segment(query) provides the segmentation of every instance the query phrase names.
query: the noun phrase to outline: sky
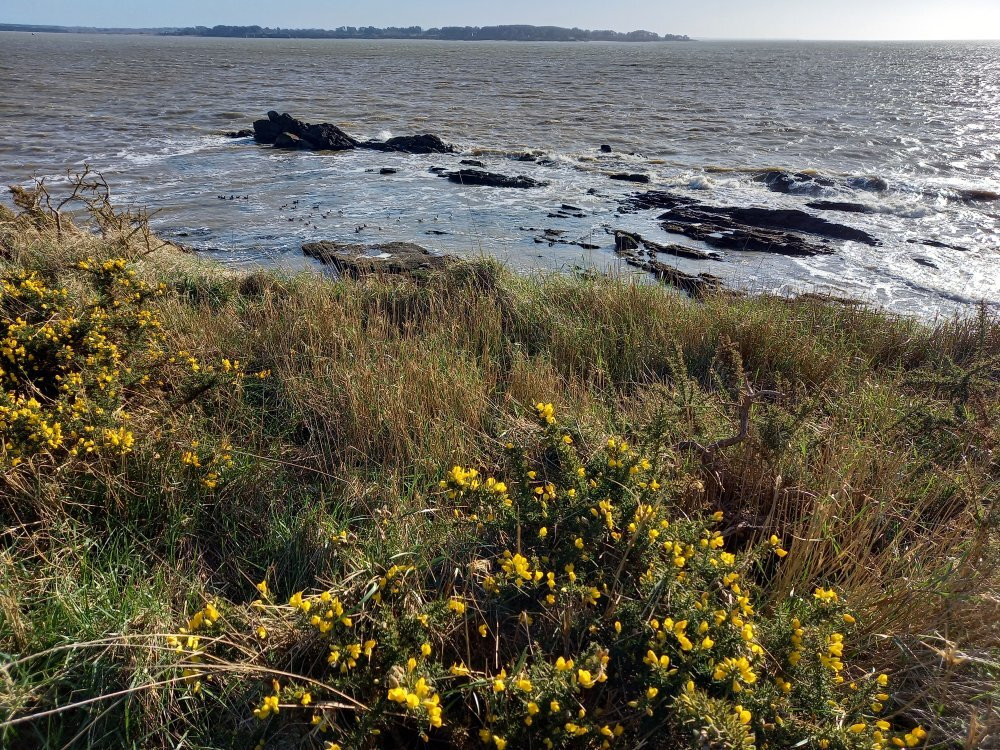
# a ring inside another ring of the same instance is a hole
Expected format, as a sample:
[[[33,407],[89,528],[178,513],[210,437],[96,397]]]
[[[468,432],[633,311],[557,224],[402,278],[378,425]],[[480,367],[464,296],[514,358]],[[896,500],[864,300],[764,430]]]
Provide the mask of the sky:
[[[892,39],[1000,39],[1000,0],[757,0],[502,0],[319,0],[298,0],[288,3],[259,0],[85,0],[0,0],[0,23],[135,27],[212,25],[219,24],[333,28],[344,25],[402,26],[481,25],[523,23],[627,31],[641,28],[662,33],[677,33],[699,38]]]

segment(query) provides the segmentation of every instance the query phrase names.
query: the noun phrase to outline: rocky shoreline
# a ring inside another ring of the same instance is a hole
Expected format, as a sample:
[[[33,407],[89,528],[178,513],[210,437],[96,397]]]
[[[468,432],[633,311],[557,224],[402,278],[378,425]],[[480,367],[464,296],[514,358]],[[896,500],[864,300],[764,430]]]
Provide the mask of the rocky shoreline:
[[[690,240],[693,244],[658,242],[606,222],[600,227],[613,241],[613,253],[628,265],[641,270],[693,296],[726,288],[722,277],[706,272],[688,273],[665,262],[671,258],[710,262],[726,261],[726,253],[752,252],[804,257],[836,253],[838,243],[851,242],[879,248],[881,241],[870,233],[801,209],[712,205],[684,195],[654,188],[634,192],[618,200],[617,216],[658,210],[655,220],[666,234]],[[312,124],[272,110],[250,128],[226,134],[235,138],[253,138],[256,143],[283,150],[336,151],[363,150],[405,154],[458,154],[456,147],[431,133],[392,137],[385,140],[359,140],[331,123]],[[302,252],[344,275],[357,276],[368,273],[412,273],[444,268],[456,259],[409,242],[358,243],[325,240],[304,243]],[[526,190],[546,187],[549,183],[524,174],[507,174],[490,171],[481,159],[462,158],[455,169],[434,165],[428,170],[453,183],[471,187]],[[751,177],[773,192],[817,198],[824,189],[839,185],[833,179],[814,173],[764,169]],[[561,228],[521,228],[535,233],[534,242],[549,245],[575,245],[591,251],[607,247],[587,237],[574,238]],[[817,199],[804,202],[804,207],[822,214],[866,214],[876,210],[863,203]],[[847,188],[875,193],[885,192],[889,185],[878,177],[840,179]],[[646,173],[606,171],[605,175],[610,181],[647,184],[652,180]],[[547,214],[554,219],[586,218],[583,209],[567,203]],[[508,160],[554,166],[554,162],[537,153],[505,154]],[[913,244],[964,249],[934,240],[910,240]],[[368,169],[386,177],[399,173],[397,166]],[[992,197],[977,193],[959,197],[967,201],[983,201]],[[599,154],[613,154],[612,146],[601,144]],[[914,262],[937,268],[924,258],[914,257]],[[447,234],[442,231],[429,231],[424,234]]]

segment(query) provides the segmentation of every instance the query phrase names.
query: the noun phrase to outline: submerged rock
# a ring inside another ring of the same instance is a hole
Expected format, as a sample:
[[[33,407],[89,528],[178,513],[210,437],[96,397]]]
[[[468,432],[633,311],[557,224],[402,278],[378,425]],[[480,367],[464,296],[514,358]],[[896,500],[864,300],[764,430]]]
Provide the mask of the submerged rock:
[[[487,166],[483,162],[478,160],[472,159],[463,159],[458,162],[462,165],[464,165],[481,168],[485,168]]]
[[[928,239],[908,239],[907,242],[911,244],[919,244],[937,248],[948,249],[964,252],[969,252],[970,248],[947,243],[938,240]]]
[[[1000,194],[989,190],[981,189],[963,189],[958,191],[958,195],[961,200],[965,202],[991,202],[1000,200]]]
[[[650,175],[639,173],[614,173],[609,175],[610,179],[618,181],[625,181],[639,183],[650,183]]]
[[[818,194],[824,188],[834,186],[834,181],[813,173],[797,172],[790,172],[782,170],[764,170],[754,175],[754,181],[762,183],[771,191],[785,194],[792,193],[799,193]]]
[[[234,139],[244,138],[248,137],[252,137],[255,135],[255,131],[252,129],[242,129],[237,131],[230,131],[224,134],[226,137]]]
[[[651,190],[643,192],[634,193],[623,200],[619,209],[620,213],[633,213],[639,211],[658,209],[671,209],[681,206],[695,205],[697,203],[694,199],[659,190]]]
[[[873,208],[864,204],[851,202],[831,201],[813,201],[806,204],[807,207],[819,210],[835,211],[851,213],[858,213],[865,214],[876,213]]]
[[[576,246],[588,250],[599,250],[601,246],[590,241],[590,235],[585,235],[576,239],[566,238],[567,230],[562,230],[547,228],[542,234],[534,237],[533,239],[536,244],[548,244],[549,248],[557,244]],[[520,227],[526,231],[536,231],[536,230],[526,227]]]
[[[374,273],[391,274],[408,274],[444,268],[457,260],[455,256],[434,254],[422,246],[407,242],[395,242],[371,244],[349,243],[330,241],[321,241],[302,245],[304,254],[332,267],[340,274],[351,277]]]
[[[392,175],[398,173],[398,169],[386,167],[379,169],[379,175]]]
[[[836,187],[837,183],[834,179],[812,172],[794,172],[783,170],[774,169],[758,171],[754,175],[752,180],[765,184],[772,193],[818,195],[826,188]],[[886,192],[889,187],[887,182],[882,178],[874,176],[858,176],[846,179],[841,184],[854,190],[870,192]]]
[[[847,185],[853,189],[871,192],[884,192],[888,190],[889,186],[887,181],[882,178],[874,176],[865,176],[861,177],[853,177],[847,180]]]
[[[549,184],[523,175],[511,176],[499,174],[477,169],[461,169],[461,170],[449,172],[444,175],[451,181],[463,185],[527,189],[541,187]]]

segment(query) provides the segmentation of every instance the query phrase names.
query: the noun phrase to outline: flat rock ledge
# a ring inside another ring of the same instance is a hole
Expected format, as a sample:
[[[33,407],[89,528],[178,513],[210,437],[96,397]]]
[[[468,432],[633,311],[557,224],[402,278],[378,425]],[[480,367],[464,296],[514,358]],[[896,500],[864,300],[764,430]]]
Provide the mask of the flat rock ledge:
[[[331,241],[320,241],[302,245],[304,254],[332,267],[338,274],[353,278],[371,274],[416,274],[443,269],[459,260],[456,256],[435,254],[420,245],[407,242],[393,242],[372,244],[346,243]]]
[[[731,292],[725,285],[723,280],[719,277],[709,273],[689,274],[675,267],[656,259],[653,251],[645,251],[638,248],[632,249],[616,249],[616,253],[627,265],[640,269],[653,275],[656,279],[685,293],[694,298],[700,298],[709,293]]]
[[[442,174],[443,177],[447,177],[451,182],[469,186],[484,186],[506,188],[528,189],[546,186],[548,183],[536,180],[530,177],[522,175],[512,176],[489,172],[484,170],[467,168]]]
[[[852,241],[875,247],[881,244],[876,238],[864,231],[828,220],[797,209],[775,209],[760,207],[731,207],[700,204],[690,198],[661,191],[649,191],[632,195],[624,201],[619,210],[625,213],[653,209],[667,209],[658,218],[661,228],[668,233],[681,235],[702,242],[714,248],[726,250],[766,252],[794,256],[810,256],[833,253],[830,240]]]
[[[361,149],[418,154],[443,153],[454,153],[454,148],[434,134],[393,137],[385,141],[359,141],[330,123],[312,124],[296,119],[287,113],[281,114],[275,111],[269,111],[266,118],[253,122],[253,137],[257,143],[272,145],[276,148],[289,150],[338,151]]]
[[[644,237],[638,233],[621,230],[614,231],[615,249],[619,253],[637,250],[644,248],[651,253],[660,253],[695,260],[704,260],[723,261],[723,255],[715,251],[702,250],[674,243],[665,244],[656,242]]]

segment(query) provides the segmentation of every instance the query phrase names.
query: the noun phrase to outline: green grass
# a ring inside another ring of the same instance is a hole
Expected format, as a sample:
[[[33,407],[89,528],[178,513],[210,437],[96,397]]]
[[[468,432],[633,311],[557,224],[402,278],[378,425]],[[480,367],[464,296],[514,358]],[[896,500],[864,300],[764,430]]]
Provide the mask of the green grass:
[[[851,655],[859,674],[886,671],[893,681],[892,722],[931,730],[921,746],[988,747],[999,741],[1000,595],[997,525],[1000,323],[988,313],[930,324],[821,300],[761,296],[691,301],[660,287],[623,278],[514,274],[491,262],[465,264],[429,277],[334,281],[309,275],[236,274],[167,248],[148,254],[146,244],[107,230],[103,238],[61,227],[29,208],[0,214],[0,277],[28,271],[84,301],[90,283],[78,260],[127,257],[138,278],[166,290],[148,303],[162,324],[165,352],[190,351],[203,371],[133,354],[155,374],[150,384],[123,388],[135,445],[129,453],[85,460],[38,448],[16,467],[0,456],[0,743],[5,747],[251,747],[268,732],[250,713],[270,681],[254,671],[250,647],[225,633],[234,650],[225,657],[245,678],[213,680],[198,697],[181,681],[163,641],[208,601],[220,602],[234,623],[243,622],[261,579],[282,597],[341,585],[348,574],[406,560],[427,571],[483,553],[479,541],[440,504],[438,482],[455,463],[489,473],[510,471],[507,440],[531,446],[536,401],[553,402],[586,461],[598,456],[607,436],[624,436],[670,476],[670,513],[696,519],[721,509],[728,550],[747,553],[776,533],[790,550],[779,565],[753,569],[765,613],[818,585],[836,585],[860,621]],[[748,435],[707,466],[680,442],[710,443],[737,433],[738,402],[748,386],[780,393],[754,404]],[[207,458],[224,454],[224,439],[233,446],[217,487],[209,488],[181,456],[196,440]],[[237,381],[204,371],[225,358],[271,375]],[[296,671],[293,647],[255,665]],[[14,320],[9,296],[0,299],[0,337]],[[421,740],[398,735],[366,740],[376,747]],[[38,380],[1,361],[25,389]],[[266,746],[293,746],[284,728]],[[351,544],[332,542],[344,530]]]

